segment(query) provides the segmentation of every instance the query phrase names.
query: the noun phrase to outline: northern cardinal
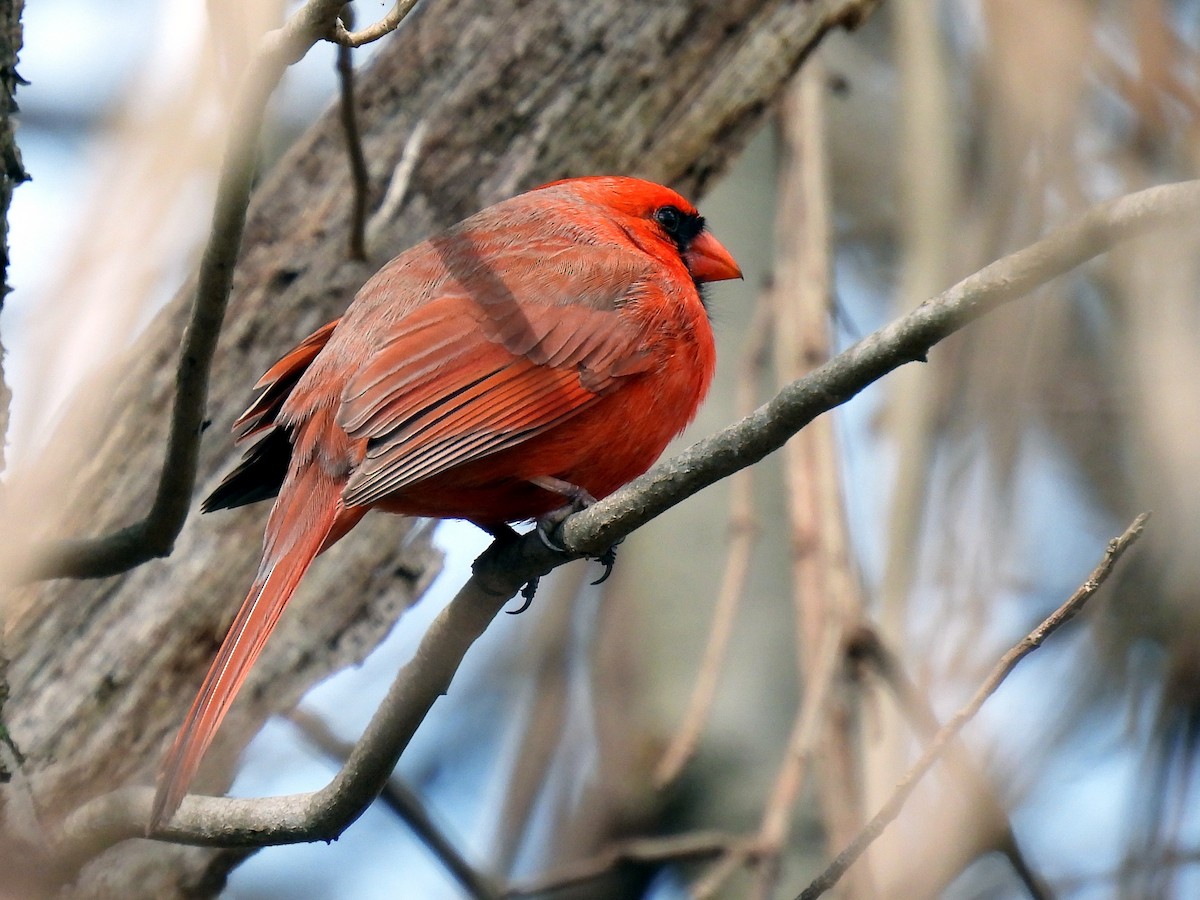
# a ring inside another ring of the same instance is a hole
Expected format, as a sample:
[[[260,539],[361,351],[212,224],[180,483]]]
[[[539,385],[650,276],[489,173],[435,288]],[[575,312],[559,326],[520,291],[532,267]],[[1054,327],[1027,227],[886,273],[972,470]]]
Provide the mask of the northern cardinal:
[[[742,275],[691,204],[669,188],[627,177],[591,177],[556,182],[492,206],[394,258],[363,286],[341,319],[325,325],[284,356],[258,381],[259,396],[233,427],[237,442],[259,439],[201,507],[207,512],[277,496],[266,525],[263,554],[256,578],[162,766],[150,828],[172,816],[227,710],[313,558],[345,535],[372,508],[408,515],[466,519],[499,536],[509,523],[543,517],[573,502],[603,497],[647,470],[692,418],[713,379],[715,342],[698,286]]]

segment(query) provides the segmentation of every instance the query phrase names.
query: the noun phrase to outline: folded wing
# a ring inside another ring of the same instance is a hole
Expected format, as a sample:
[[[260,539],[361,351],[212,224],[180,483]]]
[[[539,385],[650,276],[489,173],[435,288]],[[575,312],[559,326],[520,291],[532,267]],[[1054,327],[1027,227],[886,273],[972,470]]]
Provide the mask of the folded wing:
[[[353,442],[366,439],[366,456],[351,475],[344,497],[347,506],[370,505],[411,484],[519,444],[573,417],[619,386],[620,381],[653,365],[637,324],[621,314],[618,303],[604,309],[586,305],[482,304],[475,298],[453,295],[433,300],[405,316],[345,388],[338,420]]]

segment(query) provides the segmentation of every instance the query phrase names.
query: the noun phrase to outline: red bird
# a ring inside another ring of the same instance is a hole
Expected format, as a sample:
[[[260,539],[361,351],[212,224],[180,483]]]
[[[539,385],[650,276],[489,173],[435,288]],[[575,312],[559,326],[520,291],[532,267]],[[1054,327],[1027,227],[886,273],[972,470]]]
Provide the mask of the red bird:
[[[278,495],[268,519],[258,574],[163,764],[150,827],[173,815],[239,688],[313,558],[345,535],[372,507],[405,515],[466,519],[497,535],[506,532],[506,523],[542,517],[572,502],[604,497],[646,470],[693,417],[712,380],[715,363],[714,339],[698,285],[741,276],[740,269],[691,204],[669,188],[627,177],[591,177],[556,182],[490,207],[393,259],[363,286],[341,319],[320,328],[282,358],[259,381],[260,396],[233,426],[237,442],[258,438],[239,465],[203,504],[204,511],[237,506]]]

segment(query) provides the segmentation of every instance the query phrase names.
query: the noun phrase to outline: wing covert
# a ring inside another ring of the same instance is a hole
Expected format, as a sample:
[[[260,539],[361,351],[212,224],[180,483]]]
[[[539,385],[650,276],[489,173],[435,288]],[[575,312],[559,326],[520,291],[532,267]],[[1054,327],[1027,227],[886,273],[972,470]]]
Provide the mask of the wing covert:
[[[586,409],[628,377],[653,366],[653,354],[643,346],[642,333],[619,309],[577,305],[514,304],[498,309],[460,294],[430,300],[395,323],[380,348],[347,384],[337,420],[354,442],[366,438],[366,455],[353,472],[344,495],[347,505],[369,505],[413,483],[524,442]]]

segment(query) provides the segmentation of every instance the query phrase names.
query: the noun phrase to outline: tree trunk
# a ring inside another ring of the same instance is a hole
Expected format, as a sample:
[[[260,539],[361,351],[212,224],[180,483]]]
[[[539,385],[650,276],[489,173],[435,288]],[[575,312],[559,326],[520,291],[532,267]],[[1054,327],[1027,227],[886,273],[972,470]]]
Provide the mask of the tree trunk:
[[[366,265],[346,260],[351,192],[343,139],[335,113],[325,114],[265,178],[252,205],[221,346],[214,370],[198,488],[207,491],[234,460],[228,426],[249,399],[249,386],[281,352],[340,311],[383,258],[495,200],[554,178],[598,172],[636,173],[698,194],[737,152],[813,44],[832,26],[858,18],[871,3],[858,0],[691,2],[627,5],[607,0],[468,0],[448,5],[427,0],[408,19],[359,80],[359,114],[376,208],[409,137],[422,121],[427,129],[405,201],[381,230],[379,258]],[[190,519],[169,558],[102,581],[58,582],[19,592],[8,601],[11,698],[5,716],[27,760],[17,789],[31,789],[43,825],[115,785],[152,782],[153,773],[253,575],[265,511],[262,506]],[[439,568],[427,528],[406,544],[412,524],[374,516],[312,569],[224,726],[197,788],[216,791],[228,784],[233,760],[268,715],[293,705],[313,682],[367,654]],[[152,323],[122,367],[101,432],[77,443],[69,477],[58,471],[43,489],[69,498],[70,512],[53,526],[61,536],[99,533],[139,518],[152,496],[164,445],[179,336],[191,297],[189,285]],[[80,896],[192,896],[215,894],[239,856],[233,853],[132,840],[92,861],[75,887]]]

